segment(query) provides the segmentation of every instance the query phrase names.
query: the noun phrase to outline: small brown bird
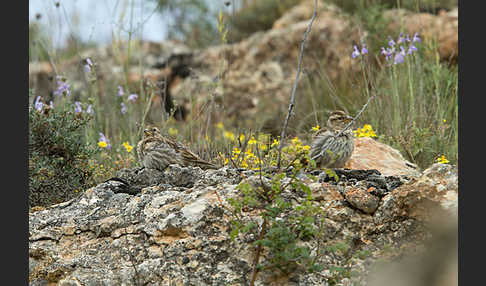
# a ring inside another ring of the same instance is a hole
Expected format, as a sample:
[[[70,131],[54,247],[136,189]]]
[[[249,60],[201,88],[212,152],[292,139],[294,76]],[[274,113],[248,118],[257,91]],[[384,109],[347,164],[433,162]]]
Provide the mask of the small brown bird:
[[[343,132],[339,137],[337,135],[353,118],[344,112],[339,110],[331,113],[327,122],[327,128],[317,131],[311,144],[310,155],[311,159],[315,160],[317,167],[334,168],[342,168],[349,159],[354,149],[354,138],[352,130],[348,129]]]
[[[198,157],[198,156],[181,144],[163,136],[162,135],[157,127],[149,127],[144,130],[144,135],[142,140],[137,145],[137,154],[140,161],[145,168],[156,169],[163,171],[171,164],[178,164],[182,166],[197,166],[203,169],[218,169],[219,167]]]

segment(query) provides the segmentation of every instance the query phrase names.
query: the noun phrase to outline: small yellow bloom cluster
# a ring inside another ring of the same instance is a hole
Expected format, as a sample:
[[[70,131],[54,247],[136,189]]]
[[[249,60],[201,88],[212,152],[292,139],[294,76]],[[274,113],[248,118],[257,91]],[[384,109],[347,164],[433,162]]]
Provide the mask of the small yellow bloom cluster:
[[[273,142],[270,147],[273,148],[278,147],[280,143],[280,141],[276,139],[273,139]]]
[[[278,149],[280,145],[280,138],[272,138],[270,134],[261,133],[248,136],[249,135],[234,133],[226,129],[222,122],[215,124],[216,129],[220,130],[219,133],[224,144],[231,144],[231,154],[225,154],[219,153],[219,157],[224,164],[227,165],[233,162],[236,166],[247,169],[259,170],[261,167],[276,166],[278,158]],[[307,157],[311,147],[303,144],[298,137],[294,137],[282,150],[282,164],[299,161],[299,158]],[[316,130],[321,129],[317,125]],[[214,141],[219,141],[217,137]]]
[[[235,163],[236,162],[241,159],[241,167],[246,169],[250,169],[257,170],[260,168],[260,163],[263,164],[263,161],[259,161],[261,160],[253,153],[251,149],[247,149],[242,155],[240,148],[234,147],[232,153],[232,159]]]
[[[105,148],[109,145],[104,141],[99,141],[98,144],[98,146],[102,148]]]
[[[260,151],[266,151],[268,148],[267,144],[264,142],[269,142],[269,140],[270,136],[267,134],[259,134],[256,140],[254,136],[252,136],[248,142],[248,145],[251,147],[258,147]]]
[[[231,153],[231,160],[240,167],[247,169],[259,170],[261,165],[262,167],[270,165],[276,167],[278,154],[278,149],[280,142],[278,139],[272,139],[269,134],[258,134],[260,135],[250,137],[247,143],[247,147],[244,152],[238,147],[233,147]],[[295,137],[290,140],[290,144],[282,149],[282,161],[287,162],[294,161],[295,163],[299,163],[298,159],[295,161],[296,158],[300,158],[302,155],[307,156],[310,149],[310,145],[304,145],[298,137]],[[224,160],[224,164],[227,165],[230,160],[220,153],[219,156]],[[256,154],[260,154],[261,158]]]
[[[377,137],[377,136],[372,128],[372,126],[368,124],[366,124],[362,127],[364,128],[358,128],[358,129],[353,131],[356,138],[357,137]]]
[[[441,164],[445,164],[449,163],[449,160],[446,159],[444,155],[441,156],[437,158],[437,162]]]
[[[125,142],[122,144],[124,148],[125,148],[127,152],[131,152],[133,148],[133,146],[129,145],[129,143],[127,142]]]
[[[288,153],[294,153],[296,154],[302,152],[306,152],[310,150],[310,146],[308,145],[303,145],[299,138],[297,137],[293,137],[295,138],[291,139],[291,143],[290,145],[283,148],[282,149],[283,152]]]
[[[311,128],[311,131],[317,132],[316,131],[320,130],[320,127],[317,123],[317,125]]]

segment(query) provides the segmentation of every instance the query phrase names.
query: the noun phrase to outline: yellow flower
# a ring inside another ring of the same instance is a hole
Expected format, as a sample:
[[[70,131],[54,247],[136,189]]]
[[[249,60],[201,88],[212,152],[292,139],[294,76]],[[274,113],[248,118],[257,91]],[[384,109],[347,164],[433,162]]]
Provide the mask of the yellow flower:
[[[248,169],[248,162],[247,164],[246,160],[243,160],[241,164],[241,167],[246,169],[247,167]]]
[[[314,131],[318,131],[320,128],[320,127],[317,123],[317,125],[311,128],[313,129],[310,130]]]
[[[354,133],[356,137],[377,137],[377,136],[372,128],[372,126],[368,124],[366,124],[362,127],[364,128],[358,128],[357,130],[353,130],[353,134]]]
[[[238,156],[241,152],[239,148],[235,147],[234,147],[232,152],[233,156],[234,157],[238,157]]]
[[[98,146],[102,148],[105,148],[109,145],[104,141],[99,141],[98,144]]]
[[[274,138],[273,142],[270,147],[272,148],[279,145],[279,140],[275,139]]]
[[[255,143],[257,142],[253,136],[252,136],[250,140],[248,142],[249,145],[257,144]]]
[[[448,121],[445,119],[443,119],[443,123],[446,123]]]
[[[244,134],[240,134],[240,137],[239,138],[241,142],[243,142],[245,138],[245,135]]]
[[[168,134],[173,137],[177,136],[178,132],[179,131],[175,128],[170,127],[168,130]]]
[[[299,138],[297,137],[293,137],[295,138],[291,139],[291,143],[294,145],[301,145],[301,142]]]
[[[216,124],[216,127],[219,129],[224,129],[224,126],[222,122],[220,122]]]
[[[233,141],[235,140],[235,136],[232,132],[228,131],[224,131],[223,135],[224,137],[225,138],[230,140]]]
[[[449,160],[446,159],[444,155],[443,155],[439,157],[438,156],[437,161],[438,163],[443,164],[449,163]]]
[[[127,142],[125,142],[122,144],[124,148],[125,148],[127,152],[131,152],[133,148],[133,146],[129,145],[129,143]]]
[[[265,144],[260,144],[259,147],[262,151],[265,151],[267,149],[267,145]]]
[[[303,148],[304,150],[309,151],[310,150],[310,146],[308,145],[304,145]]]
[[[256,158],[256,157],[252,152],[251,150],[247,150],[245,151],[246,157],[246,159]]]

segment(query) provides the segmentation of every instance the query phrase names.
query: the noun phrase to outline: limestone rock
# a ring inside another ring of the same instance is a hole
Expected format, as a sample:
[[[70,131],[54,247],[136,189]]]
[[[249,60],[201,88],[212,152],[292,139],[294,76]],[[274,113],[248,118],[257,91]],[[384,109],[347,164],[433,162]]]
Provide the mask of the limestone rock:
[[[361,138],[355,138],[355,148],[349,161],[345,165],[346,168],[363,170],[361,169],[375,169],[385,176],[399,175],[420,176],[417,166],[405,160],[399,151],[388,145],[379,142],[369,137],[363,137]]]
[[[120,181],[109,181],[87,190],[75,199],[29,213],[29,285],[43,285],[50,283],[54,285],[138,285],[244,285],[251,273],[254,254],[253,237],[242,237],[232,241],[229,234],[231,213],[228,199],[238,195],[237,185],[244,177],[257,186],[260,181],[253,171],[241,171],[224,167],[217,171],[175,166],[160,176],[160,181],[155,180],[134,195],[118,192]],[[425,211],[430,204],[450,214],[457,210],[457,169],[453,166],[436,164],[427,169],[420,178],[407,180],[400,177],[385,176],[374,170],[343,170],[338,173],[339,181],[306,181],[315,199],[313,205],[322,208],[326,215],[323,223],[324,243],[311,239],[301,242],[316,250],[319,242],[329,245],[346,242],[351,248],[344,254],[331,253],[325,250],[318,260],[326,268],[318,273],[295,273],[289,277],[272,271],[259,272],[256,285],[325,285],[334,275],[326,269],[336,264],[361,274],[351,281],[363,283],[372,261],[379,258],[384,245],[404,246],[410,243],[417,244],[430,235],[425,223],[432,215]],[[305,194],[289,188],[282,192],[282,199],[293,202],[305,200]],[[258,218],[258,212],[242,211],[243,218]],[[367,260],[357,258],[362,251],[370,254]],[[382,189],[385,195],[368,191],[374,188]],[[142,182],[124,177],[123,181]],[[174,178],[170,180],[163,177],[169,174]],[[281,182],[288,182],[291,178],[285,177]]]
[[[375,223],[380,224],[387,223],[391,217],[400,216],[410,217],[421,220],[429,220],[437,214],[445,215],[453,217],[457,217],[458,207],[458,183],[457,168],[447,164],[442,164],[436,163],[424,171],[421,177],[399,187],[393,192],[384,197],[382,203],[376,212],[374,216]]]
[[[369,193],[365,190],[358,188],[348,187],[345,192],[345,198],[350,204],[366,213],[371,214],[375,212],[378,207],[380,202],[379,198]]]

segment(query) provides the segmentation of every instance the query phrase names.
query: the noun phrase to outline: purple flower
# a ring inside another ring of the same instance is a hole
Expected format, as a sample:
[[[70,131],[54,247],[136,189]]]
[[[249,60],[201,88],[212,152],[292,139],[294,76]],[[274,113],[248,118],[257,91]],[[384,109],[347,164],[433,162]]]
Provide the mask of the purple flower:
[[[127,112],[127,108],[124,102],[122,102],[121,105],[121,113],[124,114]]]
[[[368,51],[365,44],[362,45],[361,54],[363,54],[363,55],[368,53]]]
[[[401,53],[396,53],[394,59],[394,64],[399,64],[404,62],[404,55]]]
[[[385,56],[386,61],[388,61],[391,57],[393,53],[393,49],[385,49],[383,46],[381,49],[381,54]]]
[[[109,141],[108,137],[107,139],[103,133],[99,132],[99,141],[97,142],[105,142],[107,144],[106,148],[109,149],[111,149],[110,139]]]
[[[417,49],[415,45],[413,44],[411,44],[408,50],[407,54],[411,54],[416,51],[417,51]]]
[[[351,57],[354,58],[358,57],[360,54],[360,53],[356,45],[354,45],[354,51],[352,53]]]
[[[77,101],[75,103],[75,113],[79,113],[82,112],[82,108],[80,103],[81,102]]]
[[[361,55],[367,54],[368,52],[368,51],[365,44],[362,44],[362,48],[360,53],[359,49],[357,45],[354,45],[353,49],[354,49],[351,55],[352,58],[355,58]]]
[[[58,76],[57,79],[57,83],[58,87],[57,88],[53,93],[54,95],[59,96],[64,95],[68,96],[71,94],[69,82],[68,84],[62,77]]]
[[[93,65],[93,64],[90,58],[86,58],[84,62],[85,62],[84,67],[86,73],[91,73],[91,68]]]
[[[419,42],[421,41],[416,32],[412,40],[408,34],[407,34],[400,33],[396,43],[394,42],[393,38],[390,37],[388,44],[389,48],[381,47],[381,54],[385,56],[386,62],[393,58],[393,64],[398,64],[403,63],[406,56],[411,54],[417,50],[417,48],[414,44],[414,42]],[[396,44],[400,44],[399,48],[395,48]]]
[[[40,98],[42,97],[38,96],[37,97],[34,103],[35,110],[36,108],[39,112],[42,111],[43,107],[43,104],[41,100],[40,102]]]
[[[400,46],[400,53],[405,56],[406,53],[404,47],[402,46]]]
[[[86,110],[86,113],[91,114],[93,114],[94,113],[92,105],[91,104],[89,105],[88,106]]]
[[[118,86],[118,94],[117,95],[121,97],[125,94],[124,93],[122,86]]]
[[[129,101],[135,102],[137,100],[138,96],[137,94],[130,94],[127,99]]]
[[[399,37],[398,38],[396,43],[399,44],[403,43],[405,40],[404,36],[403,38],[403,33],[400,33]]]
[[[417,32],[416,32],[413,37],[412,42],[421,42],[421,41],[420,37],[419,37]]]

